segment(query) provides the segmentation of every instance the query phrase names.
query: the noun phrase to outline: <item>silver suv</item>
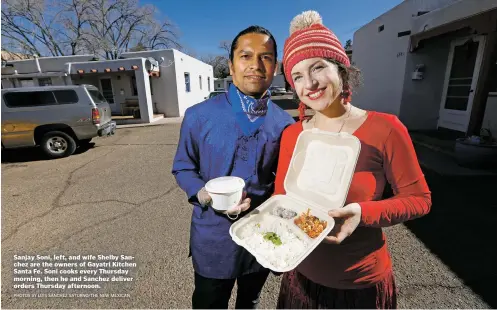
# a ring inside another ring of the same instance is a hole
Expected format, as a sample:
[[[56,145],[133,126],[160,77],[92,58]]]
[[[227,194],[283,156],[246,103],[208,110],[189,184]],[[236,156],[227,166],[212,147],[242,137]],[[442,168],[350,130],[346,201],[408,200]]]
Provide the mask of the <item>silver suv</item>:
[[[20,88],[2,89],[1,123],[2,127],[1,144],[2,148],[16,148],[34,146],[40,146],[46,155],[52,158],[59,158],[72,155],[78,146],[85,146],[95,137],[113,135],[116,129],[116,123],[111,120],[111,109],[108,103],[96,87],[92,85],[26,87]]]

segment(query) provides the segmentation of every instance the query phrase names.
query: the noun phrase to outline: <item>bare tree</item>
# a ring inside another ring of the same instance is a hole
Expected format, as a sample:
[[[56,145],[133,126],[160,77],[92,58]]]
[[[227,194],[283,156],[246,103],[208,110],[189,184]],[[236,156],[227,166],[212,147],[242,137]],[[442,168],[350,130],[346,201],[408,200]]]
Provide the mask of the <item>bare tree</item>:
[[[197,58],[197,52],[192,48],[187,46],[183,46],[180,50],[184,53],[192,57]]]
[[[181,48],[174,25],[165,18],[159,18],[159,12],[155,6],[150,5],[140,6],[137,0],[2,0],[2,44],[12,50],[33,54],[57,56],[70,54],[89,53],[102,56],[108,59],[116,59],[124,52],[133,47],[140,46],[145,50],[163,48]]]
[[[129,50],[130,47],[139,45],[143,46],[145,50],[163,48],[181,48],[175,28],[172,23],[166,20],[159,22],[155,17],[158,13],[157,7],[150,5],[140,7],[137,0],[115,0],[110,2],[107,0],[92,0],[92,17],[90,21],[91,30],[88,34],[97,45],[97,50],[101,51],[107,59],[117,59],[122,52]]]
[[[141,42],[139,43],[135,46],[129,49],[130,52],[133,52],[146,51],[147,49]]]
[[[229,71],[228,60],[226,57],[222,56],[215,56],[209,55],[204,57],[200,59],[204,62],[213,66],[213,74],[215,78],[224,78],[228,76],[229,75]]]
[[[231,46],[231,42],[224,40],[219,43],[219,48],[224,51],[223,55],[217,55],[215,56],[211,55],[205,56],[201,58],[202,61],[209,64],[213,66],[214,76],[216,78],[224,78],[230,75],[229,68],[229,57]]]
[[[352,46],[352,40],[348,39],[346,42],[345,46],[344,47],[345,50],[347,50],[351,48]]]
[[[55,27],[52,27],[58,14],[49,14],[53,13],[43,0],[2,0],[2,22],[2,44],[3,48],[14,49],[21,53],[41,55],[47,53],[55,56],[64,54],[63,50],[56,40]]]
[[[225,40],[220,42],[219,48],[225,51],[226,53],[227,58],[229,58],[229,56],[231,49],[231,43],[228,41]]]

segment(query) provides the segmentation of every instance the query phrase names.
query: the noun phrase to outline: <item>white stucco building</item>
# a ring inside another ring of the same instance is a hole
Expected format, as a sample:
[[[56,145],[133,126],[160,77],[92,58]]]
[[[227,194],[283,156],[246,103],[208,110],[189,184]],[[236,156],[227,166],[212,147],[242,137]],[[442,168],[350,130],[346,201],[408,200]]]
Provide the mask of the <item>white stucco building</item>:
[[[465,133],[477,133],[480,127],[489,128],[497,135],[497,72],[495,44],[497,37],[497,0],[404,0],[402,3],[372,21],[355,32],[353,42],[353,64],[361,69],[363,76],[363,84],[354,94],[353,103],[362,108],[395,114],[412,130],[430,130],[442,128]]]
[[[233,78],[231,75],[224,78],[216,78],[215,81],[214,86],[214,90],[219,91],[226,91],[230,88],[229,87],[233,82]]]
[[[191,106],[204,100],[214,88],[213,67],[175,49],[149,51],[125,53],[118,60],[97,60],[91,55],[66,56],[62,57],[46,57],[26,60],[10,61],[2,65],[2,88],[16,87],[54,85],[91,84],[98,87],[111,106],[113,115],[132,115],[134,111],[139,111],[139,122],[149,123],[164,117],[174,117],[183,116],[186,109]]]

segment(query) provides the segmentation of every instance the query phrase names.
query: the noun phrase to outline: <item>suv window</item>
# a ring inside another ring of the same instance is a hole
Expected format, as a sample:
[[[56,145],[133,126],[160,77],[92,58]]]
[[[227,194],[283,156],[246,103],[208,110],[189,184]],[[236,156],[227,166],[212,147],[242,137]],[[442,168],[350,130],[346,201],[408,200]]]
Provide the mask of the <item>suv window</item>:
[[[105,103],[107,102],[105,98],[99,91],[95,90],[88,89],[88,91],[92,99],[96,104],[101,103]]]
[[[75,91],[73,90],[57,90],[53,92],[57,101],[58,104],[73,104],[78,102],[78,97]]]
[[[53,105],[57,104],[57,103],[53,94],[52,91],[37,91],[33,92],[11,92],[4,95],[5,105],[12,108],[21,107],[27,107],[42,106]]]

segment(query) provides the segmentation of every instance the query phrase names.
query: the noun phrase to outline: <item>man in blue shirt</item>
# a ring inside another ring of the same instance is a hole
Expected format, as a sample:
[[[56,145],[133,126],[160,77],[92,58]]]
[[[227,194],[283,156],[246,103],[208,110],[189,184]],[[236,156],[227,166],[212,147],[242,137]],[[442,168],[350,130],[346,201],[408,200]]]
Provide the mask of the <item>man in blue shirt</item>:
[[[272,82],[277,65],[277,46],[274,38],[268,30],[258,26],[252,26],[237,34],[231,46],[229,66],[233,81],[226,94],[222,94],[195,105],[186,110],[182,124],[178,146],[172,170],[178,184],[186,193],[189,201],[193,206],[190,234],[190,252],[195,272],[195,287],[192,299],[192,308],[227,308],[235,280],[238,286],[236,308],[256,308],[262,288],[270,272],[261,266],[251,254],[233,242],[229,234],[229,228],[233,222],[228,215],[240,213],[239,218],[257,207],[270,197],[274,189],[274,181],[281,135],[284,129],[294,122],[289,114],[281,109],[270,100],[269,88]],[[225,214],[216,212],[210,205],[211,199],[204,187],[208,181],[221,176],[236,176],[244,179],[246,196],[239,206]]]

